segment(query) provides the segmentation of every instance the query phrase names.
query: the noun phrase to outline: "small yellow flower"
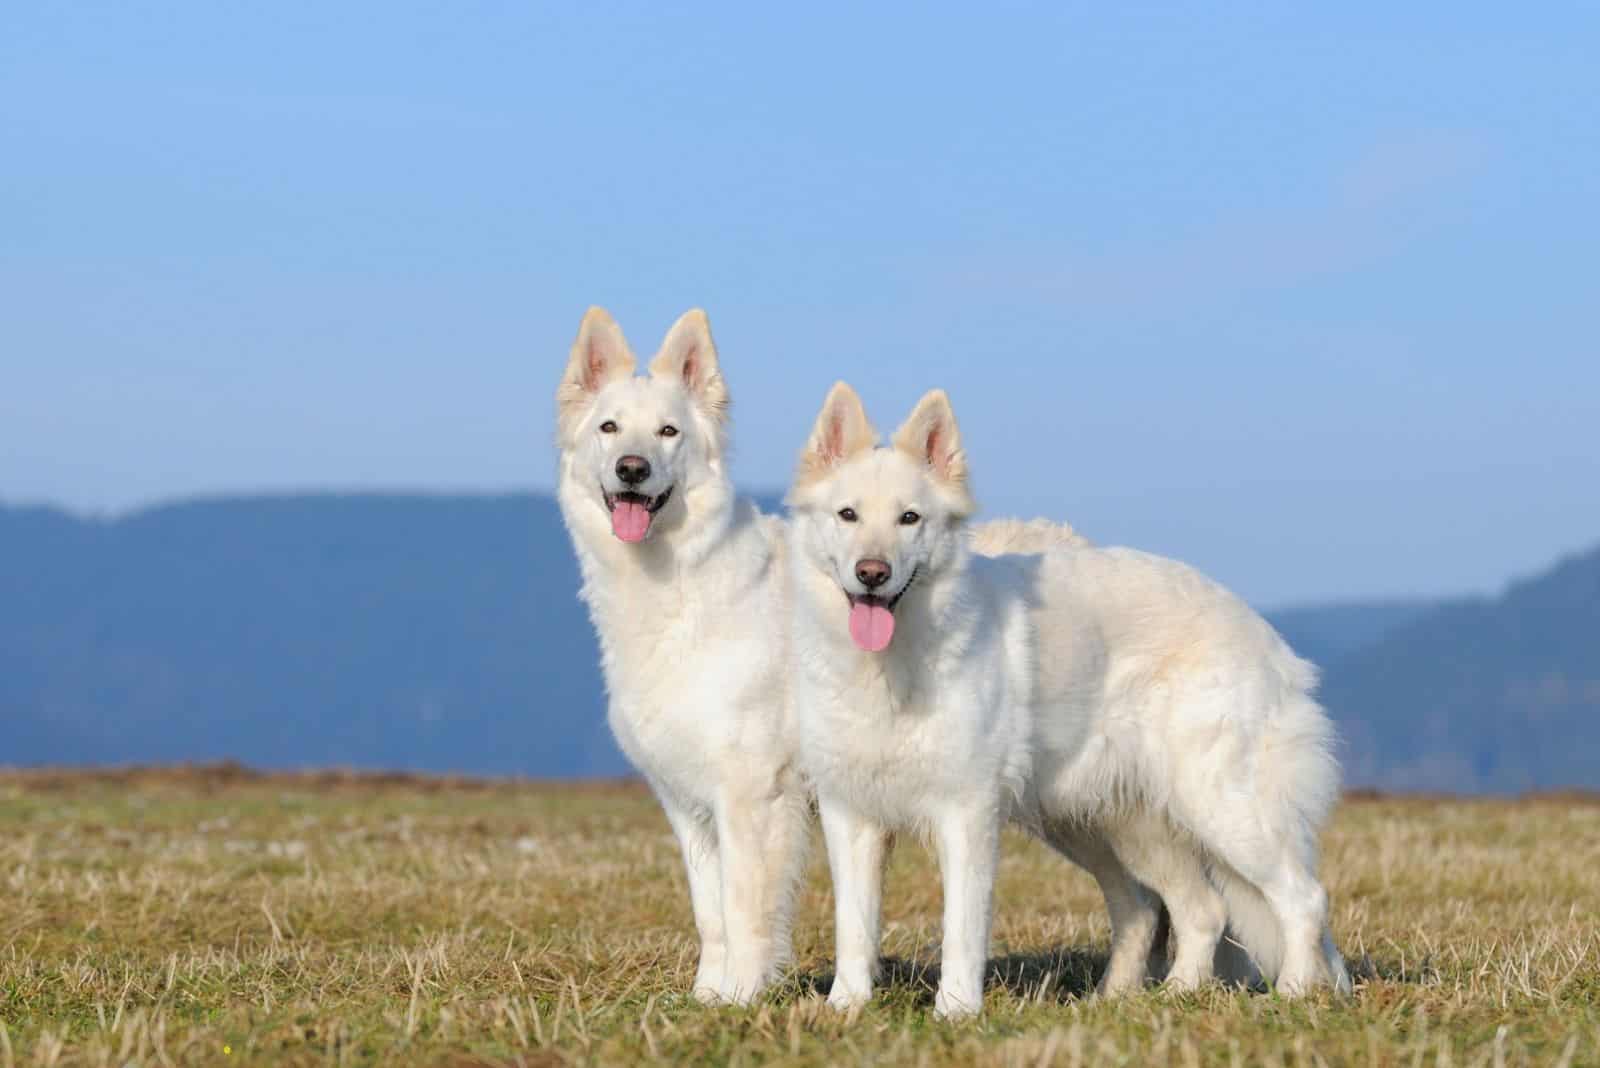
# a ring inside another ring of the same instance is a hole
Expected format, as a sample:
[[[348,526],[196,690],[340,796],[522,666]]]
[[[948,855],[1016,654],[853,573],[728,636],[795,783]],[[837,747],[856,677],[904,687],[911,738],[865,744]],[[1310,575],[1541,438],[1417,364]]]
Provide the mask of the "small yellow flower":
[[[222,1051],[226,1055],[231,1055],[231,1045],[225,1044]]]

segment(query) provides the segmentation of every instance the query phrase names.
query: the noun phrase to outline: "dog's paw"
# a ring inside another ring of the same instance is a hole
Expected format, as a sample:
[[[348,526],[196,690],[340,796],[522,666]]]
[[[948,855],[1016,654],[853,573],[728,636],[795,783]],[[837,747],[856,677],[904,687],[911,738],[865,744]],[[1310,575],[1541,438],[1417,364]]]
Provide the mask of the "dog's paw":
[[[724,977],[719,989],[719,999],[722,1003],[735,1006],[748,1006],[760,997],[771,984],[771,976],[766,969],[751,969],[743,971],[730,967]]]
[[[1274,989],[1279,995],[1290,998],[1299,998],[1309,996],[1320,989],[1335,988],[1335,981],[1324,968],[1316,965],[1309,965],[1301,968],[1284,968],[1274,985]]]
[[[1149,973],[1147,967],[1118,967],[1116,961],[1112,964],[1102,976],[1095,989],[1094,996],[1104,998],[1112,998],[1133,993],[1142,989]]]
[[[840,1012],[847,1012],[864,1006],[870,1002],[872,995],[870,989],[858,989],[836,979],[831,988],[827,1000],[828,1008]]]
[[[711,978],[697,977],[692,990],[692,995],[696,1001],[704,1005],[724,1005],[733,1001],[733,990],[721,976]]]
[[[1212,976],[1204,969],[1186,966],[1174,966],[1162,982],[1162,988],[1168,991],[1179,992],[1191,992],[1199,989],[1211,981]]]
[[[714,969],[709,969],[703,966],[697,972],[691,993],[697,1002],[708,1005],[720,1003],[723,999],[724,973],[720,964]]]
[[[727,968],[727,955],[721,945],[703,944],[692,990],[694,998],[700,1003],[710,1005],[720,1003],[723,999],[723,993]]]
[[[952,1021],[968,1018],[977,1015],[982,1009],[982,993],[960,993],[941,986],[936,995],[934,1003],[934,1014],[941,1019]]]

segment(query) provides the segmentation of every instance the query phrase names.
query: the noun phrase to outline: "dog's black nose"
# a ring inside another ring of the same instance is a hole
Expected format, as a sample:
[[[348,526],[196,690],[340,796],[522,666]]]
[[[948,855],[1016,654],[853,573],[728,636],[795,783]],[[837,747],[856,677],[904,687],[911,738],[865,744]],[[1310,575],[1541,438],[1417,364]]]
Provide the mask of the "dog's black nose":
[[[620,458],[617,462],[615,470],[618,477],[623,483],[632,486],[643,482],[650,477],[651,469],[649,462],[643,457],[635,455],[627,455]]]
[[[858,562],[855,569],[856,578],[867,588],[874,589],[882,585],[888,581],[891,575],[891,567],[887,562],[877,559],[865,559]]]

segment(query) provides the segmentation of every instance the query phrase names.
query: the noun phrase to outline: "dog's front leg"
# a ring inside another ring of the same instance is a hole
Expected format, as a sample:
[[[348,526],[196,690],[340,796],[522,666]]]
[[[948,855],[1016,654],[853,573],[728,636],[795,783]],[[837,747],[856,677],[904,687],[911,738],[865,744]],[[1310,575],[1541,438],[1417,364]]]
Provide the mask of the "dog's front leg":
[[[937,1016],[957,1018],[977,1013],[982,1009],[984,977],[992,918],[993,889],[996,876],[1000,822],[999,805],[991,798],[968,804],[952,805],[935,816],[934,829],[944,888],[944,919],[941,978],[934,1005]]]
[[[737,1004],[748,1004],[770,984],[789,960],[788,910],[804,834],[804,809],[779,788],[727,793],[716,804],[716,824],[721,850],[722,897],[730,951],[722,990],[724,999]]]
[[[843,1010],[869,1002],[879,971],[882,884],[888,837],[884,828],[854,811],[846,804],[819,791],[818,806],[827,849],[836,907],[836,974],[827,1001],[833,1009]]]
[[[716,835],[710,823],[663,797],[663,808],[678,840],[685,862],[693,912],[700,941],[699,963],[693,986],[693,995],[698,1000],[708,1004],[723,998],[728,945],[724,916],[720,856]]]

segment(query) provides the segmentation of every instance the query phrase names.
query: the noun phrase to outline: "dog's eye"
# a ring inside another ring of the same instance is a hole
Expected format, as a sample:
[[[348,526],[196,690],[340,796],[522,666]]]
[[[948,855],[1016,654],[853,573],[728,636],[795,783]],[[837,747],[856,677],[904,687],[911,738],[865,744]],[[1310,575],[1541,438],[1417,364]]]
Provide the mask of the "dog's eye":
[[[902,525],[913,525],[920,521],[920,515],[914,511],[908,510],[899,517],[899,523]]]
[[[664,438],[671,438],[677,436],[679,432],[677,428],[670,424],[665,424],[658,431],[659,435]]]
[[[837,514],[840,519],[846,522],[856,522],[858,518],[856,511],[852,508],[846,507],[839,510]]]
[[[608,420],[599,425],[600,432],[607,434],[613,434],[617,432],[618,428],[616,421]]]

